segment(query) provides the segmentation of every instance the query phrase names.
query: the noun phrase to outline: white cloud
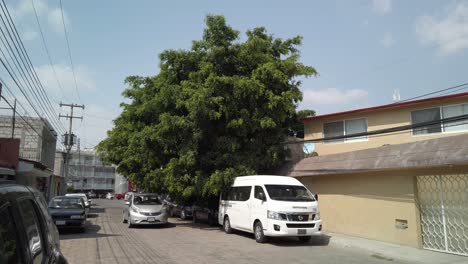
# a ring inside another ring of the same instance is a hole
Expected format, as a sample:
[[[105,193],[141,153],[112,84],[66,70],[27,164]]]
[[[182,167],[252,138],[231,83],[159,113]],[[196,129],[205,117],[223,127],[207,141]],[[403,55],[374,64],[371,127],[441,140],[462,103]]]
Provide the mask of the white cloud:
[[[22,33],[21,34],[21,38],[26,41],[28,41],[36,39],[39,35],[40,34],[36,31],[27,29],[25,31],[24,29]]]
[[[31,28],[38,29],[34,11],[31,0],[20,0],[22,1],[17,1],[17,5],[10,7],[11,11],[10,11],[14,21],[21,24],[20,30],[24,27],[28,28],[28,32],[20,32],[25,40],[32,40],[38,37],[38,31],[33,35]],[[50,7],[48,2],[43,0],[34,0],[34,5],[42,27],[45,32],[50,31],[46,29],[50,29],[56,33],[63,34],[63,27],[62,16],[60,8],[51,6]],[[67,14],[64,9],[64,20],[68,30],[70,30],[70,21]]]
[[[432,44],[436,45],[439,52],[444,55],[452,54],[468,48],[468,6],[463,2],[458,2],[458,4],[447,7],[443,15],[442,16],[432,15],[434,16],[426,15],[421,16],[416,19],[416,33],[422,44]]]
[[[392,34],[388,32],[387,33],[386,32],[380,42],[384,47],[388,48],[394,45],[395,44],[395,40]]]
[[[56,32],[63,32],[64,28],[63,27],[63,22],[61,10],[58,8],[54,8],[49,12],[47,17],[48,19],[49,26]],[[67,15],[64,10],[64,12],[63,16],[68,32],[70,29],[70,23]]]
[[[375,13],[382,15],[384,15],[391,12],[392,10],[392,1],[390,0],[372,0],[372,8]]]
[[[48,93],[50,93],[52,97],[57,98],[61,98],[68,99],[77,97],[75,88],[75,84],[73,74],[71,67],[65,65],[59,64],[55,64],[54,67],[56,72],[63,91],[61,91],[56,79],[55,75],[51,66],[47,64],[35,68],[39,78]],[[91,72],[84,66],[75,67],[75,72],[78,89],[82,97],[84,93],[95,90],[96,86],[94,79]]]
[[[315,105],[336,105],[354,103],[359,100],[364,100],[368,98],[368,92],[364,90],[360,89],[354,89],[342,90],[335,88],[325,88],[327,89],[315,90],[307,90],[303,91],[303,98],[302,105],[309,105],[313,107]]]

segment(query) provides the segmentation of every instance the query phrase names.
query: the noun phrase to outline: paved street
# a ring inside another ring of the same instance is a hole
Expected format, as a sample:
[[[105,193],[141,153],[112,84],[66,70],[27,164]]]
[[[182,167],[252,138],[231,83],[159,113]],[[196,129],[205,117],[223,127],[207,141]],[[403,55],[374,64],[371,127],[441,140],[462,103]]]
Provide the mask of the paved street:
[[[171,224],[165,227],[147,227],[128,229],[126,224],[122,223],[122,209],[124,205],[124,201],[95,200],[97,204],[92,209],[93,215],[85,233],[74,233],[68,232],[61,234],[61,244],[63,253],[71,263],[185,263],[269,263],[361,263],[415,263],[412,261],[402,260],[347,245],[332,242],[336,238],[328,236],[318,237],[307,244],[298,243],[295,239],[276,239],[266,244],[257,244],[251,235],[239,232],[228,236],[217,227],[211,227],[201,224],[194,225],[189,221],[182,221],[170,218]],[[440,257],[446,258],[446,263],[463,263],[465,258],[413,249],[409,248],[409,252],[419,252]],[[433,263],[443,263],[439,261]]]

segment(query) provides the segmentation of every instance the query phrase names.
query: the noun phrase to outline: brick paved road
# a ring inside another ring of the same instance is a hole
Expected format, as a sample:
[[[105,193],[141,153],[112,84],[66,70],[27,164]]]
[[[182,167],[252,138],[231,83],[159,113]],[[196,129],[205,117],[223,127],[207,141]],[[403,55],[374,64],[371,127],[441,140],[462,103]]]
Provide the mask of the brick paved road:
[[[180,221],[172,218],[169,227],[149,227],[128,229],[126,224],[122,223],[122,209],[125,205],[123,201],[95,200],[97,204],[91,211],[97,214],[92,217],[85,233],[69,233],[61,234],[61,243],[62,251],[70,263],[170,263],[218,263],[255,264],[266,263],[270,264],[279,263],[357,263],[361,264],[366,263],[404,263],[360,250],[328,244],[329,239],[325,237],[313,239],[310,243],[306,244],[297,243],[295,239],[276,239],[266,244],[257,244],[251,235],[239,232],[229,235],[225,234],[218,228],[200,224],[192,225],[190,221]]]

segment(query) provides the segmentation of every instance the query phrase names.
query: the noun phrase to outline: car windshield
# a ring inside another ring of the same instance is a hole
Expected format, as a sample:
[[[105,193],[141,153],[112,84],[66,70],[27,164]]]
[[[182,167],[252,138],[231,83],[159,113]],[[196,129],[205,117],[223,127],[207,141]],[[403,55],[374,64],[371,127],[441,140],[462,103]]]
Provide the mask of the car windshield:
[[[303,186],[285,185],[265,185],[266,188],[269,195],[272,200],[289,201],[296,201],[303,202],[315,201],[315,199],[311,193]]]
[[[133,201],[135,205],[160,205],[162,204],[158,196],[135,196],[134,200]]]
[[[82,205],[81,198],[55,198],[49,203],[49,207],[52,208],[75,209],[81,209],[82,207]]]

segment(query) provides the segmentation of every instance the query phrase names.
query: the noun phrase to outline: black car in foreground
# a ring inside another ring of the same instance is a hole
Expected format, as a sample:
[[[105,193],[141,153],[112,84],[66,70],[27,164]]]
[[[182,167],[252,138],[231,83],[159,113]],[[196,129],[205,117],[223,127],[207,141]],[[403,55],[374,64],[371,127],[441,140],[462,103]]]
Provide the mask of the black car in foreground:
[[[49,212],[55,224],[59,230],[68,229],[74,229],[79,231],[84,232],[85,228],[86,216],[86,208],[84,203],[83,198],[74,196],[57,196],[52,199],[49,204]]]
[[[11,264],[47,263],[62,264],[68,263],[66,258],[61,254],[59,236],[57,230],[47,211],[47,204],[41,194],[29,187],[16,184],[10,181],[0,181],[0,263]]]

